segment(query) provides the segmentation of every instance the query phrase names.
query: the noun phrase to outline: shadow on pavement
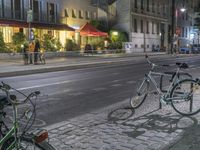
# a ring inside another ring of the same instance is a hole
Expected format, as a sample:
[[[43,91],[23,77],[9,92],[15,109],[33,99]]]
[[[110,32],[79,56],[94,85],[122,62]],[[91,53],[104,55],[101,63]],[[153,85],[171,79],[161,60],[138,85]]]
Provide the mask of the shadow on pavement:
[[[130,108],[126,107],[122,108],[117,108],[109,113],[107,118],[110,123],[119,124],[123,125],[124,126],[131,127],[132,131],[124,131],[123,133],[127,134],[127,136],[134,138],[136,138],[141,135],[145,135],[145,132],[148,131],[157,133],[160,132],[169,134],[179,130],[179,131],[186,130],[190,128],[191,128],[197,127],[198,123],[198,120],[194,117],[188,117],[177,115],[173,115],[170,113],[164,114],[160,114],[157,109],[153,111],[142,116],[135,118],[134,117],[134,110]]]

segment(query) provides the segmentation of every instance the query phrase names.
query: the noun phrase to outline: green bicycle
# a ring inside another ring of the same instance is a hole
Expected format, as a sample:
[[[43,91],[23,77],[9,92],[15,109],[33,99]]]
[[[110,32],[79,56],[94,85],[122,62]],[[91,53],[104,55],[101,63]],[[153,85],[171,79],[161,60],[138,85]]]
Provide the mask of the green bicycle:
[[[27,131],[31,128],[35,119],[35,105],[32,99],[35,98],[35,100],[40,93],[39,91],[31,92],[24,100],[20,101],[17,99],[16,95],[12,95],[11,96],[10,91],[14,90],[21,94],[25,95],[19,91],[6,84],[2,82],[0,86],[0,90],[1,90],[6,93],[4,95],[0,95],[0,139],[1,137],[0,144],[0,149],[3,150],[51,150],[55,150],[55,149],[48,141],[48,134],[47,130],[41,129],[37,129],[31,132],[31,133]],[[33,108],[33,111],[28,110],[23,114],[26,115],[28,119],[29,118],[27,125],[24,127],[23,131],[20,131],[20,125],[19,127],[20,122],[18,118],[18,111],[17,106],[27,103],[28,101],[32,104]],[[4,108],[10,106],[12,106],[13,110],[13,122],[10,128],[5,124],[3,120],[6,116],[6,111],[5,113]],[[31,123],[31,118],[33,118]],[[28,123],[30,124],[28,127]]]

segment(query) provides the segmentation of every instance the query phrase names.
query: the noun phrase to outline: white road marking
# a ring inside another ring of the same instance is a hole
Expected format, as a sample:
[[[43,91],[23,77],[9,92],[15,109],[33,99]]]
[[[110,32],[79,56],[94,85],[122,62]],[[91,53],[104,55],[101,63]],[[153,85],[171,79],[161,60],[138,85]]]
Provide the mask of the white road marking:
[[[67,93],[73,91],[71,89],[67,89],[65,90],[59,91],[48,94],[48,96],[56,95],[64,93]]]
[[[128,81],[125,83],[129,84],[133,84],[137,82],[138,81]]]
[[[20,88],[16,90],[23,90],[36,88],[49,86],[53,85],[57,85],[71,82],[72,81],[61,81],[63,82],[58,82],[46,84],[37,85],[28,87]]]
[[[113,80],[112,82],[117,83],[115,82],[120,82],[120,80]]]
[[[113,73],[111,74],[116,75],[121,74],[119,73],[115,72],[117,73]]]
[[[123,85],[121,84],[114,84],[110,86],[114,87],[119,87]]]
[[[83,92],[73,92],[75,93],[70,93],[67,95],[74,96],[78,96],[84,94]]]
[[[100,88],[102,87],[98,88],[93,89],[93,90],[98,92],[99,91],[105,90],[107,88]]]

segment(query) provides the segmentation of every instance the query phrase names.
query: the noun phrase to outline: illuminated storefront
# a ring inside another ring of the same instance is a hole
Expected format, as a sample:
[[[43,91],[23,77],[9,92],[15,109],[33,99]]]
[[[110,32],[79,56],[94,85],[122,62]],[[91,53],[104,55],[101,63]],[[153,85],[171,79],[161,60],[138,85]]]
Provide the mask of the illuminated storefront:
[[[66,38],[67,39],[73,39],[75,32],[74,34],[74,29],[66,25],[62,24],[56,24],[38,23],[31,23],[31,29],[34,31],[34,35],[38,38],[42,40],[44,34],[48,34],[60,40],[61,44],[64,46]],[[0,20],[0,32],[4,33],[3,34],[4,39],[5,43],[11,43],[13,34],[19,32],[23,32],[26,36],[28,41],[28,32],[29,26],[27,22],[10,20]]]

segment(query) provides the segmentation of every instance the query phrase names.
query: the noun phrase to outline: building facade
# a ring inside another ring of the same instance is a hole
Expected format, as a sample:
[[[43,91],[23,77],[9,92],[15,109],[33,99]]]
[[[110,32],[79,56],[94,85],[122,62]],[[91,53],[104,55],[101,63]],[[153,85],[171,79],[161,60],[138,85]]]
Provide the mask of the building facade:
[[[12,35],[17,32],[23,32],[27,36],[28,40],[31,38],[30,35],[31,31],[34,31],[34,35],[40,38],[45,34],[53,35],[52,36],[59,39],[63,46],[64,46],[66,39],[71,39],[80,44],[81,38],[78,33],[76,34],[75,30],[78,29],[86,23],[92,20],[97,20],[99,16],[98,15],[98,9],[96,6],[92,5],[91,0],[83,0],[85,1],[79,0],[44,0],[0,0],[0,31],[3,32],[4,38],[5,43],[12,43]]]
[[[60,34],[60,30],[65,32],[69,31],[73,31],[73,29],[67,26],[61,25],[60,19],[59,18],[60,14],[59,9],[60,11],[60,6],[61,4],[55,0],[0,0],[0,31],[3,32],[5,42],[8,43],[12,42],[12,35],[17,32],[23,32],[28,38],[29,36],[30,30],[34,31],[34,34],[39,37],[42,37],[42,35],[47,34],[58,37],[59,38],[64,36]],[[67,39],[67,32],[66,34],[65,33]]]
[[[172,17],[173,13],[172,6],[172,0],[122,0],[124,1],[116,0],[117,16],[117,24],[113,27],[120,30],[125,31],[129,34],[129,40],[131,47],[132,52],[144,52],[161,50],[164,51],[170,51],[172,45],[176,44],[179,47],[185,47],[189,45],[192,40],[190,34],[192,31],[193,12],[194,0],[175,0],[175,7],[174,18]],[[186,11],[182,13],[179,11],[181,7],[185,7]],[[174,31],[174,35],[172,35],[172,27],[173,25]],[[174,23],[172,24],[172,18],[174,19]]]

